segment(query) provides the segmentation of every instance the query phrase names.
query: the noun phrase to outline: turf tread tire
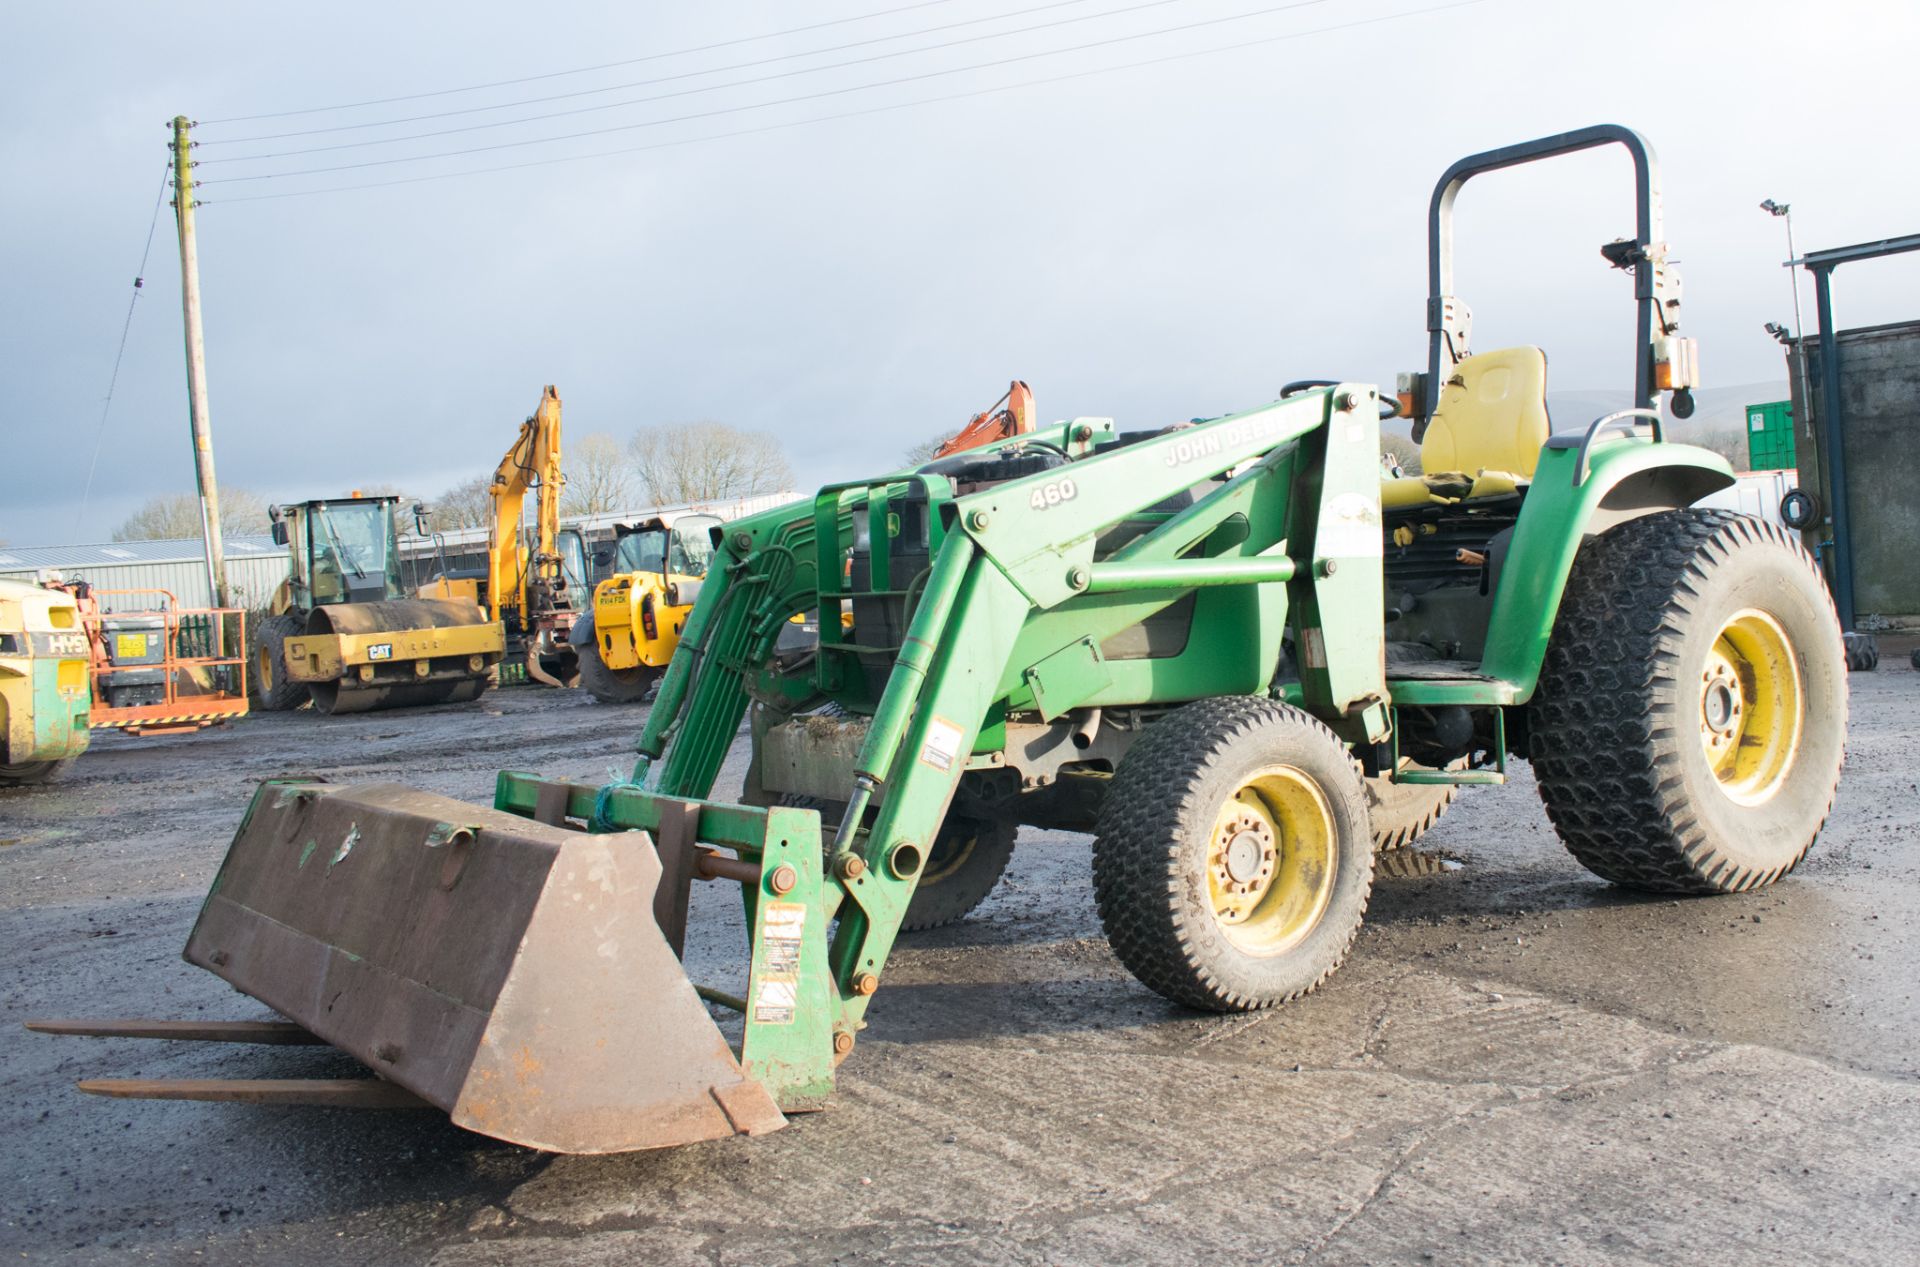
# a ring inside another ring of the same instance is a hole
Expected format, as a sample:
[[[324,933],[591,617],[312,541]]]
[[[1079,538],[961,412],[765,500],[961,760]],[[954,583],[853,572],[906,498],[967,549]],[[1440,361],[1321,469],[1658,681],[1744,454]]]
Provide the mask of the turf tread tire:
[[[1112,951],[1142,984],[1178,1004],[1215,1012],[1251,1011],[1287,1003],[1313,990],[1345,960],[1372,894],[1373,860],[1362,780],[1344,744],[1324,725],[1298,708],[1264,697],[1222,696],[1189,703],[1149,728],[1124,757],[1102,808],[1093,849],[1093,881],[1098,914]],[[1295,979],[1285,988],[1260,993],[1234,984],[1212,968],[1204,942],[1218,935],[1210,909],[1196,909],[1186,857],[1187,830],[1197,813],[1210,821],[1215,809],[1207,791],[1212,776],[1246,763],[1243,754],[1266,734],[1283,729],[1302,744],[1319,746],[1318,761],[1327,772],[1345,772],[1345,788],[1317,779],[1336,819],[1347,822],[1350,838],[1337,856],[1335,894],[1305,946],[1280,957],[1293,961]]]
[[[1729,511],[1684,509],[1632,519],[1583,544],[1575,561],[1549,643],[1538,688],[1528,707],[1529,755],[1549,818],[1572,856],[1592,873],[1624,887],[1667,893],[1704,894],[1745,891],[1772,883],[1796,868],[1827,819],[1844,755],[1846,679],[1838,619],[1816,563],[1783,527]],[[1692,734],[1691,669],[1682,664],[1690,634],[1712,618],[1721,577],[1762,556],[1771,551],[1772,581],[1789,588],[1803,610],[1789,630],[1804,675],[1832,685],[1837,698],[1815,699],[1812,682],[1802,684],[1808,701],[1801,749],[1774,800],[1757,807],[1699,803],[1718,789],[1689,791]],[[1759,839],[1777,819],[1785,842],[1764,859],[1740,856],[1742,826]],[[1807,738],[1822,723],[1838,731]],[[1688,702],[1686,714],[1676,717],[1675,699]]]
[[[1380,851],[1409,847],[1434,826],[1458,798],[1459,787],[1452,785],[1395,784],[1383,778],[1369,778],[1366,782],[1370,828],[1375,849]]]

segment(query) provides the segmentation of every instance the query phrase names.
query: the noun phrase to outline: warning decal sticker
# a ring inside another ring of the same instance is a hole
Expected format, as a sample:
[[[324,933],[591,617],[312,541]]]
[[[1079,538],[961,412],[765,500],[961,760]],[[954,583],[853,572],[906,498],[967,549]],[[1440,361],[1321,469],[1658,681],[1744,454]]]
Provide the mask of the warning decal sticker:
[[[801,949],[808,907],[801,903],[768,901],[762,908],[760,963],[751,1004],[753,1021],[767,1024],[790,1024],[795,1020]]]
[[[963,731],[959,725],[936,715],[930,723],[926,740],[919,755],[920,762],[941,771],[950,770],[959,755]]]

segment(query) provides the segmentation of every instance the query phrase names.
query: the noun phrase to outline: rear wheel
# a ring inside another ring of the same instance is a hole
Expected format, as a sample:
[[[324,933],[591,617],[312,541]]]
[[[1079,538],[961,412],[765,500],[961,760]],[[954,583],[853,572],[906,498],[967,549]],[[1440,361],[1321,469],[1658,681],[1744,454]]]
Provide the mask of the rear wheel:
[[[1372,837],[1376,851],[1408,847],[1435,825],[1457,798],[1459,789],[1454,785],[1428,785],[1392,782],[1384,778],[1366,778],[1365,786]]]
[[[1548,815],[1573,856],[1593,873],[1621,885],[1663,892],[1712,893],[1742,891],[1770,883],[1795,868],[1817,835],[1831,806],[1843,759],[1848,695],[1843,647],[1833,605],[1813,560],[1776,525],[1728,512],[1684,509],[1629,521],[1585,544],[1576,558],[1529,717],[1530,751]]]
[[[904,931],[918,931],[947,925],[965,918],[993,891],[1012,857],[1017,837],[1016,824],[949,815],[934,841],[901,925]]]
[[[309,700],[307,684],[289,679],[286,669],[284,645],[286,639],[301,632],[300,617],[290,614],[266,617],[257,623],[253,632],[251,661],[255,706],[264,711],[284,711],[296,708]]]
[[[923,931],[961,921],[991,894],[1009,863],[1017,840],[1017,824],[949,815],[935,838],[901,924],[902,931]],[[815,809],[821,813],[826,846],[830,843],[844,810],[844,803],[788,792],[778,798],[781,805]]]
[[[58,779],[72,763],[75,758],[63,758],[54,760],[25,762],[9,764],[0,764],[0,787],[46,783]]]
[[[1346,747],[1331,731],[1303,711],[1270,699],[1235,696],[1197,701],[1156,722],[1122,760],[1101,813],[1093,855],[1094,894],[1104,930],[1117,956],[1143,984],[1175,1002],[1213,1011],[1248,1011],[1282,1003],[1312,990],[1343,961],[1363,917],[1371,890],[1374,860],[1364,787]]]
[[[582,648],[578,666],[580,685],[602,703],[629,704],[643,701],[662,674],[662,670],[643,664],[624,669],[614,669],[607,666],[601,658],[596,647]]]

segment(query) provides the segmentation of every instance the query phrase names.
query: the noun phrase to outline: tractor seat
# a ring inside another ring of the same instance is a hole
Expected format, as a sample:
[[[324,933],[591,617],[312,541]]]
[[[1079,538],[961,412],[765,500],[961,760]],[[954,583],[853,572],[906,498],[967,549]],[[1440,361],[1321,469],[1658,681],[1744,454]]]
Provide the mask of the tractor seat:
[[[1538,347],[1514,347],[1471,356],[1458,363],[1453,376],[1445,384],[1420,446],[1423,474],[1382,480],[1382,506],[1388,510],[1429,504],[1442,505],[1513,494],[1530,480],[1551,430],[1546,401],[1546,357]]]

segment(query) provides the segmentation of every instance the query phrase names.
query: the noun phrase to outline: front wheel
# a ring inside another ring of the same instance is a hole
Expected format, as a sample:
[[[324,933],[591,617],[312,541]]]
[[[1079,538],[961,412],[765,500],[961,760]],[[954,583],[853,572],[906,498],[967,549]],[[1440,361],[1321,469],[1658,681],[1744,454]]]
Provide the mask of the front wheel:
[[[598,653],[597,646],[581,648],[579,663],[579,684],[602,703],[629,704],[643,701],[662,674],[661,670],[643,663],[624,669],[614,669],[607,666]]]
[[[289,679],[287,674],[284,645],[286,638],[299,634],[302,623],[299,616],[292,614],[265,617],[255,625],[252,642],[252,683],[256,706],[263,711],[284,711],[297,708],[309,699],[309,690],[305,683]]]
[[[1250,1011],[1286,1002],[1315,988],[1343,961],[1364,915],[1373,881],[1374,854],[1363,782],[1345,745],[1321,723],[1299,709],[1263,697],[1229,696],[1194,702],[1154,724],[1123,758],[1101,812],[1093,854],[1093,879],[1098,913],[1112,949],[1136,979],[1174,1002],[1212,1011]]]
[[[1759,888],[1792,871],[1811,846],[1831,807],[1844,757],[1848,688],[1841,633],[1829,594],[1812,558],[1777,525],[1724,511],[1687,509],[1634,519],[1581,546],[1566,590],[1529,714],[1530,754],[1548,815],[1573,857],[1596,875],[1625,886],[1662,892],[1719,893]]]

